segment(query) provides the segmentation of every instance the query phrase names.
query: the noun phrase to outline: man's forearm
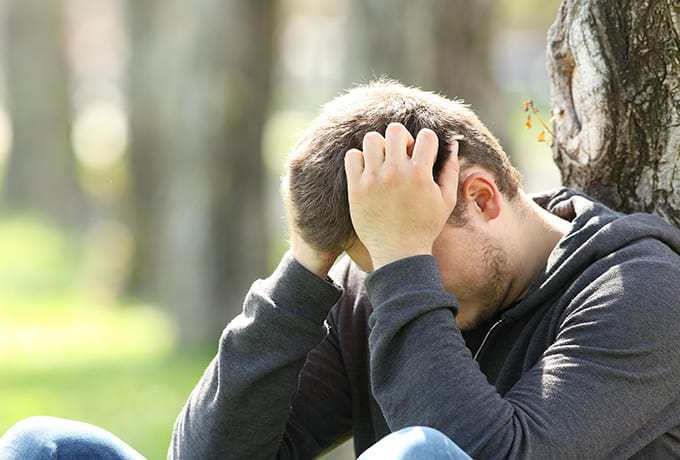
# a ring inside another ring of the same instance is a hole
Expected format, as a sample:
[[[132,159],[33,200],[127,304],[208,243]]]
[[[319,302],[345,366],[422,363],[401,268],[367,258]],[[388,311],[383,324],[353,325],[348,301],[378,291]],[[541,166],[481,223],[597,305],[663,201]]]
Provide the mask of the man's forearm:
[[[675,264],[661,264],[647,258],[627,263],[632,273],[647,273],[650,279],[666,279],[665,287],[641,282],[631,291],[621,289],[620,266],[611,267],[608,272],[581,286],[555,339],[541,356],[503,396],[491,385],[466,346],[452,313],[457,310],[457,299],[443,288],[435,259],[431,256],[415,256],[396,261],[370,274],[366,281],[368,295],[373,307],[369,340],[371,383],[373,392],[392,431],[411,425],[429,426],[441,430],[474,458],[616,458],[613,449],[629,441],[638,430],[677,400],[680,360],[677,354],[667,352],[680,346],[676,325],[680,316],[675,308],[680,275]],[[639,320],[641,311],[654,320],[654,328]],[[654,395],[641,399],[641,394]]]
[[[337,302],[342,289],[308,272],[288,251],[272,276],[253,284],[244,301],[243,312],[228,324],[220,340],[219,351],[194,389],[176,421],[168,458],[271,458],[277,453],[288,416],[291,397],[296,392],[298,376],[308,352],[321,342],[327,333],[323,323],[330,309]]]

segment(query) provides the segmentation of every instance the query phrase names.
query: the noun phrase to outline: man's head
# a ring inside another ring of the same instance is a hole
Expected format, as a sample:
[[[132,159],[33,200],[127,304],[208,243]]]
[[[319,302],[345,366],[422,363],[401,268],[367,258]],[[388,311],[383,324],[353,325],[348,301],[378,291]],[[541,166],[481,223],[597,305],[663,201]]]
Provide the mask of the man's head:
[[[437,180],[442,166],[450,154],[449,149],[453,139],[459,139],[459,156],[461,163],[461,177],[458,203],[442,233],[433,248],[446,287],[458,296],[462,306],[466,302],[475,305],[475,318],[463,319],[471,326],[490,316],[507,293],[509,286],[509,252],[512,248],[512,242],[498,234],[502,229],[497,218],[501,208],[514,201],[520,190],[520,176],[495,138],[468,107],[460,102],[391,81],[378,81],[349,91],[328,103],[291,152],[283,185],[286,204],[293,212],[295,223],[305,241],[321,250],[331,252],[345,250],[364,271],[372,269],[370,257],[354,232],[350,216],[344,167],[344,153],[353,148],[361,149],[364,134],[374,131],[384,134],[389,122],[401,122],[414,137],[424,127],[432,130],[439,136],[439,149],[432,176]],[[458,317],[465,315],[462,307]]]

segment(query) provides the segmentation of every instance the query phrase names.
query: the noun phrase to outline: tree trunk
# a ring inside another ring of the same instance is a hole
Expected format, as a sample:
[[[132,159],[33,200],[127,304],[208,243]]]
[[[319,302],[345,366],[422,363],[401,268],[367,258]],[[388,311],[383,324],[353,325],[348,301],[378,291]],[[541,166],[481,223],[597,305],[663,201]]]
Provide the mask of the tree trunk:
[[[161,173],[166,158],[163,154],[173,139],[164,139],[161,113],[166,104],[160,104],[164,97],[169,97],[168,81],[175,73],[163,77],[163,56],[167,56],[169,50],[163,49],[165,37],[159,36],[158,26],[155,21],[159,2],[146,0],[127,2],[127,21],[129,29],[131,53],[129,64],[129,81],[128,85],[130,132],[129,160],[131,180],[128,205],[135,247],[127,289],[129,293],[143,297],[154,297],[157,293],[156,268],[158,264],[157,257],[160,251],[161,213],[163,198],[161,188]],[[181,72],[180,68],[173,72]]]
[[[180,0],[129,3],[131,17],[134,32],[131,86],[132,164],[135,192],[132,197],[137,233],[140,237],[138,251],[147,281],[151,280],[159,297],[176,314],[183,343],[214,342],[228,320],[239,312],[246,292],[253,280],[266,275],[268,233],[265,219],[264,170],[261,153],[261,134],[268,112],[274,40],[275,2],[243,0],[225,2],[210,0],[190,3]]]
[[[78,223],[83,217],[85,199],[78,184],[76,162],[72,152],[70,137],[71,115],[65,41],[63,3],[58,0],[45,1],[37,0],[13,0],[7,3],[6,24],[7,53],[6,66],[8,97],[8,106],[13,126],[13,143],[3,186],[5,202],[12,207],[20,209],[29,208],[48,215],[65,224]]]
[[[496,2],[489,0],[431,0],[415,2],[408,0],[352,0],[348,24],[350,45],[348,52],[349,83],[364,82],[374,77],[385,76],[397,79],[403,83],[441,92],[450,97],[463,98],[471,104],[482,120],[488,121],[494,132],[499,132],[498,94],[491,68],[491,50],[494,27],[493,12]]]
[[[680,3],[676,0],[565,0],[548,35],[548,49],[555,134],[552,151],[565,185],[579,189],[613,207],[624,212],[642,211],[656,213],[675,225],[680,225]]]

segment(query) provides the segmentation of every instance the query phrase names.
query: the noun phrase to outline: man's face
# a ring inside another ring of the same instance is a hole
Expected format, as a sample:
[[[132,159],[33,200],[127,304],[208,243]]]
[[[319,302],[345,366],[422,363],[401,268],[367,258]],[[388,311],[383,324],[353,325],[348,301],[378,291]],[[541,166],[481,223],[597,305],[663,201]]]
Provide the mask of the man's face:
[[[459,310],[455,320],[461,330],[473,329],[487,322],[498,312],[509,290],[511,281],[510,252],[501,239],[469,223],[462,227],[446,226],[433,245],[433,255],[436,259],[445,289],[457,296],[459,303]]]
[[[433,252],[446,290],[454,294],[458,298],[459,306],[456,322],[461,330],[473,329],[488,321],[500,308],[510,286],[511,276],[509,248],[505,247],[501,239],[491,233],[494,229],[483,228],[470,221],[464,226],[460,227],[447,224],[433,245]],[[369,272],[373,269],[369,253],[361,241],[356,240],[355,244],[346,251],[352,260],[364,271]]]

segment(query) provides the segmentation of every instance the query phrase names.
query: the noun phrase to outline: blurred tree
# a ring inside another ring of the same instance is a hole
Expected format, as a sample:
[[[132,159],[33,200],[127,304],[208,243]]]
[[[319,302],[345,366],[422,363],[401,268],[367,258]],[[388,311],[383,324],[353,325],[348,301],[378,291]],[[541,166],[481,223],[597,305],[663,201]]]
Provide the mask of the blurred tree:
[[[137,264],[141,285],[152,286],[153,290],[176,314],[184,343],[214,341],[228,321],[240,311],[244,296],[252,281],[266,273],[268,233],[264,213],[265,172],[261,154],[261,138],[270,100],[270,77],[273,59],[276,2],[241,0],[228,1],[137,0],[128,2],[132,39],[132,56],[130,69],[131,162],[134,190],[131,199],[138,243]]]
[[[84,217],[85,203],[84,195],[78,184],[76,159],[73,154],[70,139],[71,118],[68,70],[66,55],[63,2],[59,0],[48,1],[36,0],[9,0],[6,5],[6,65],[8,106],[13,128],[13,142],[3,187],[5,203],[16,209],[28,208],[48,214],[59,222],[67,224],[77,223]]]
[[[161,115],[164,105],[159,104],[163,97],[171,97],[166,92],[166,78],[161,78],[162,70],[158,52],[162,57],[170,51],[162,49],[163,41],[156,30],[159,26],[154,23],[159,5],[157,1],[127,1],[127,21],[130,32],[131,52],[129,63],[129,103],[130,145],[129,158],[131,178],[130,197],[129,204],[135,243],[134,259],[132,264],[128,290],[134,294],[148,297],[157,294],[155,274],[157,264],[156,255],[160,252],[159,237],[161,229],[161,206],[162,202],[161,185],[161,167],[166,159],[162,153],[172,140],[164,138]],[[158,81],[157,86],[151,83]]]
[[[491,56],[496,2],[491,0],[430,0],[415,2],[407,0],[352,0],[347,34],[351,45],[348,51],[348,66],[350,83],[354,83],[385,75],[405,83],[440,92],[448,96],[463,98],[471,104],[480,117],[497,133],[502,125],[499,120],[498,93],[491,69]]]
[[[675,225],[680,225],[680,3],[676,0],[627,0],[616,2],[604,0],[564,0],[556,20],[549,32],[549,69],[551,74],[552,110],[555,120],[554,156],[565,185],[577,188],[624,212],[645,211],[659,214]]]

